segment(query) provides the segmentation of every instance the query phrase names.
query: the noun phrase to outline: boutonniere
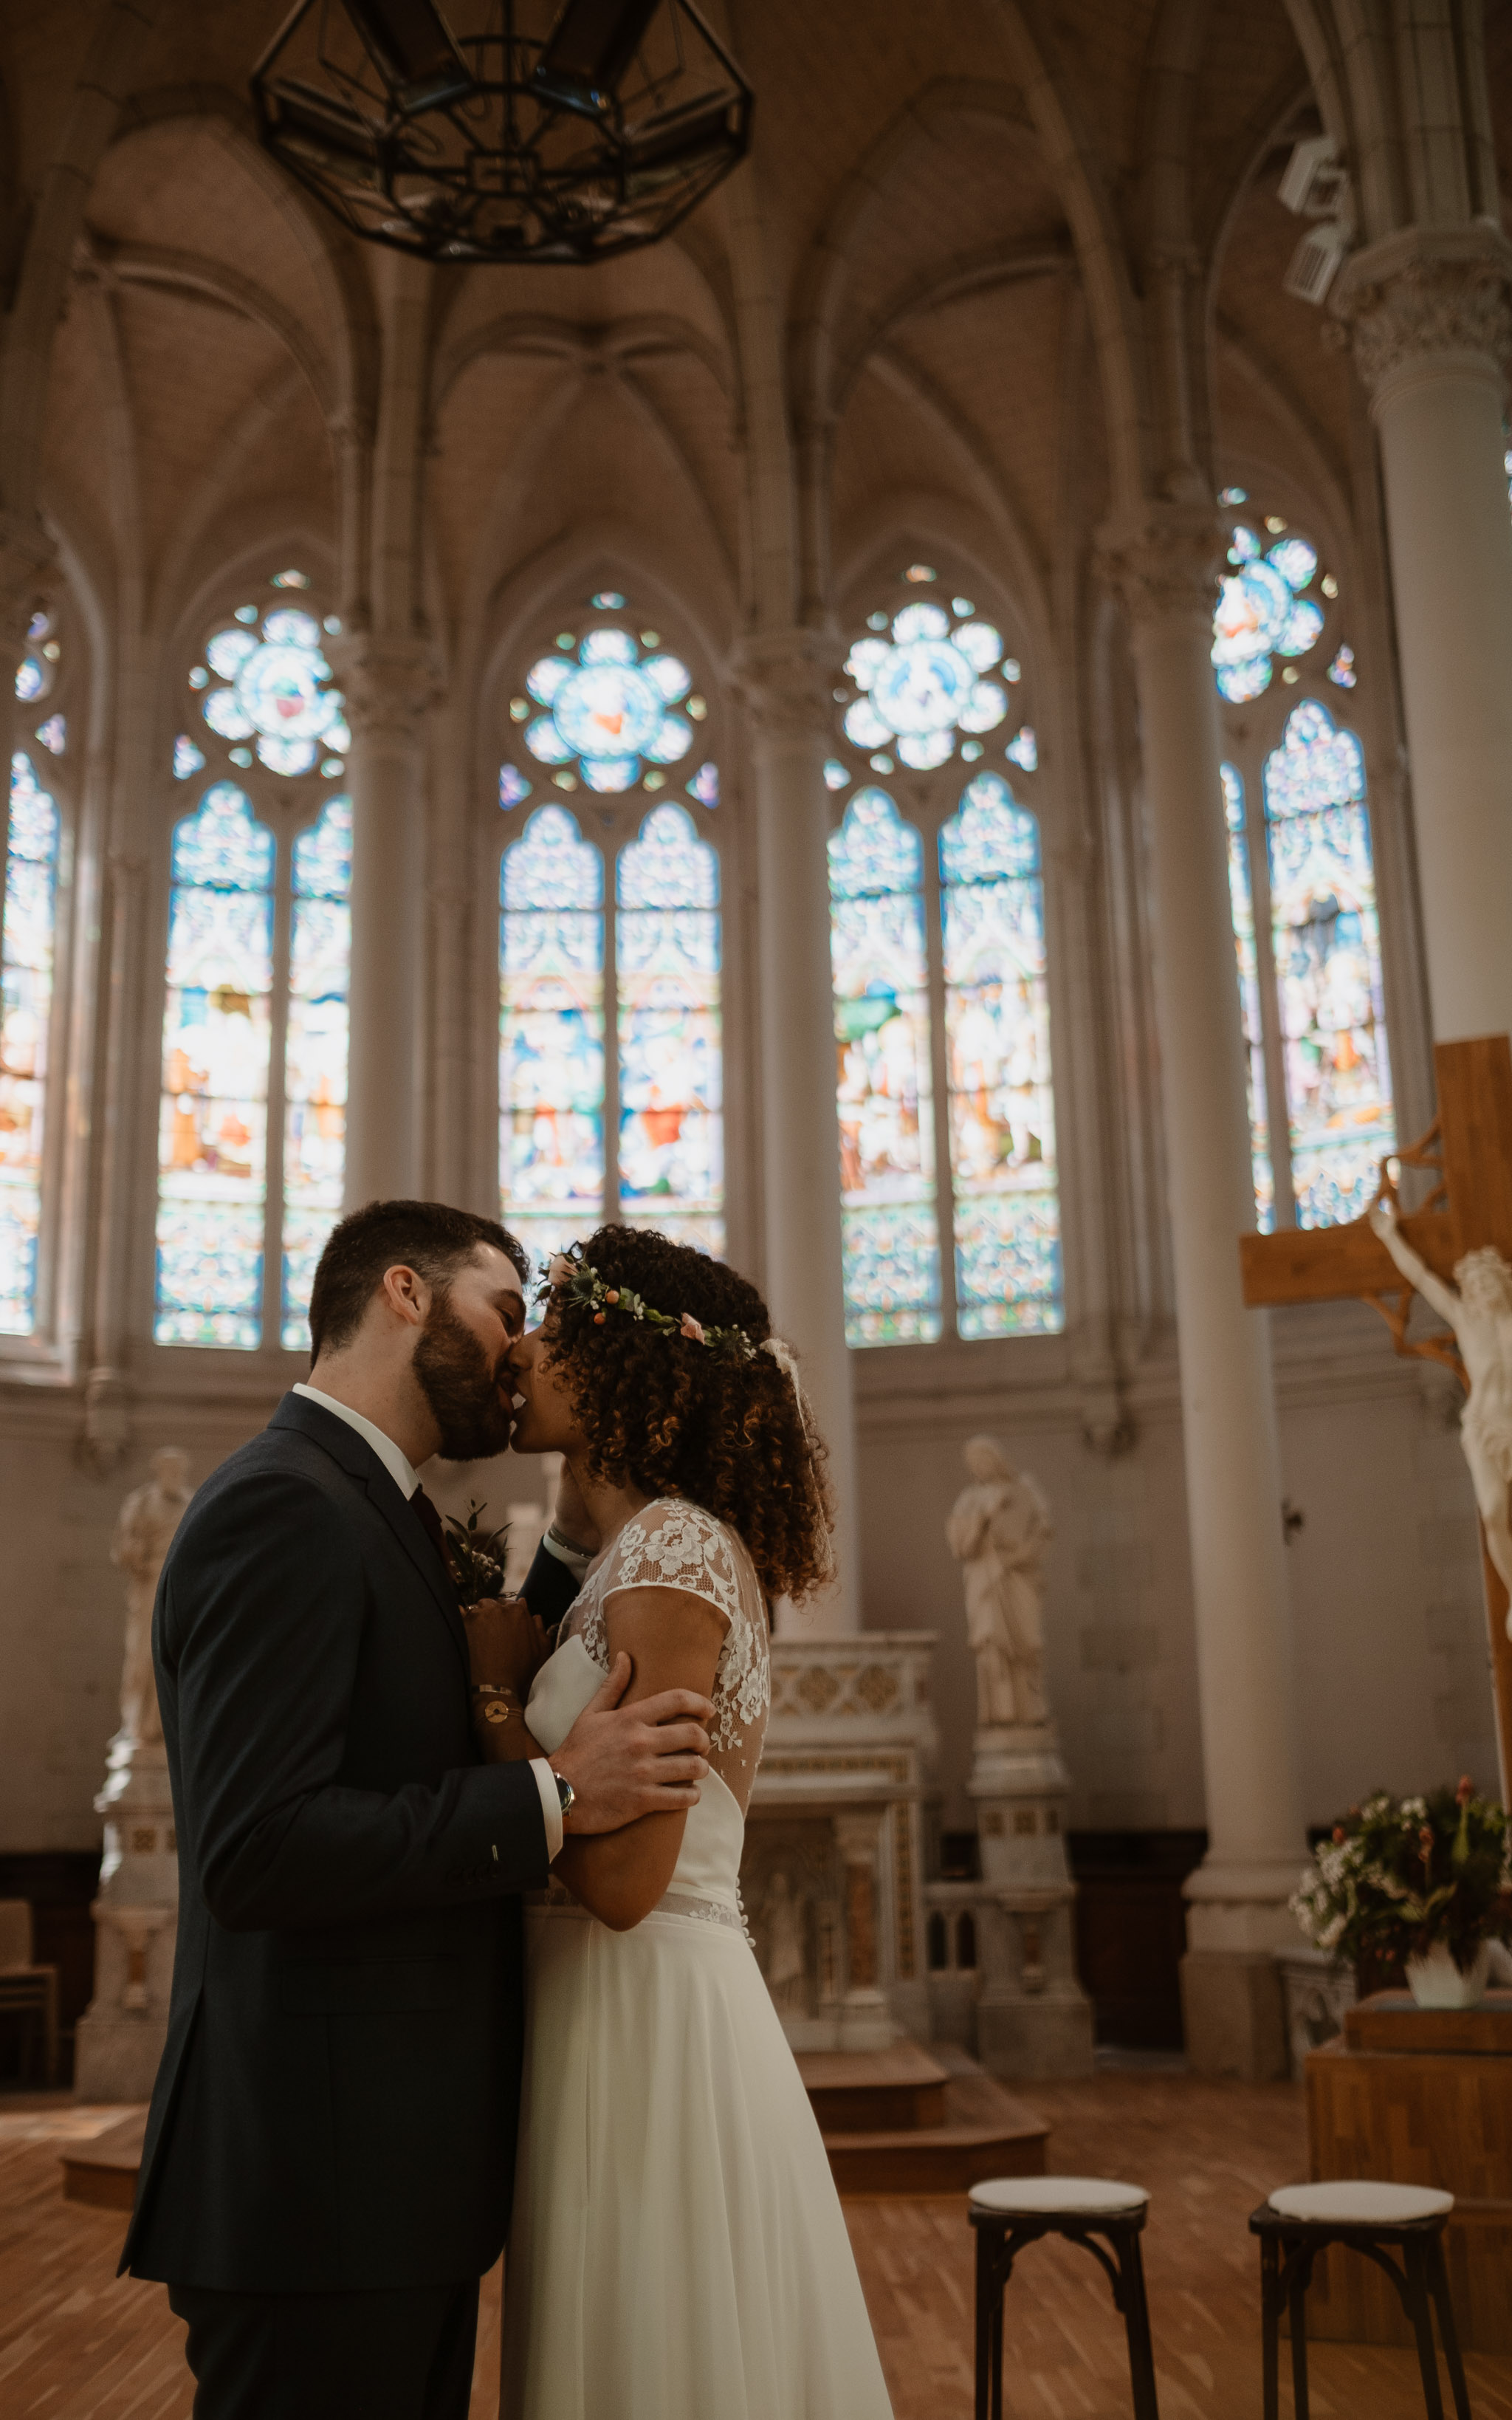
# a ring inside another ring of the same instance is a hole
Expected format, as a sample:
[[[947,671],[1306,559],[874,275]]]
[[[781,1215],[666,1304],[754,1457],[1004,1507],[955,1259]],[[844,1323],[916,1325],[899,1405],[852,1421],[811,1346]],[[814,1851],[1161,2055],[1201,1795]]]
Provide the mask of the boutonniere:
[[[470,1499],[467,1520],[449,1514],[443,1520],[451,1570],[459,1602],[468,1607],[486,1599],[503,1596],[509,1524],[491,1530],[480,1528],[480,1519],[487,1504]]]

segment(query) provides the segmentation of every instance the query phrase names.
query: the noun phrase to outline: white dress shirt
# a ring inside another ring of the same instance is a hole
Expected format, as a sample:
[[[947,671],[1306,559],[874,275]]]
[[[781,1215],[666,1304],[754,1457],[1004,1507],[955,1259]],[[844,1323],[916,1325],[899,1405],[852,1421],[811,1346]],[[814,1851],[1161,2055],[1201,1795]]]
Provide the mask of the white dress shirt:
[[[330,1395],[303,1382],[297,1382],[292,1391],[317,1404],[351,1427],[368,1445],[382,1463],[408,1502],[422,1485],[416,1471],[397,1444],[367,1418]],[[563,1844],[563,1829],[558,1784],[548,1760],[532,1758],[531,1764],[540,1796],[549,1858],[554,1860]]]

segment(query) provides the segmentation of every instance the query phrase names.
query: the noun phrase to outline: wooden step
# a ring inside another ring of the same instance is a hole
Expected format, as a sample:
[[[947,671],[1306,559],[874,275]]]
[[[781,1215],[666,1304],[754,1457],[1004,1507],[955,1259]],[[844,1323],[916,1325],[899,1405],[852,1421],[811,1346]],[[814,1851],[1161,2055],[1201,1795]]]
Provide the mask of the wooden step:
[[[63,2195],[66,2199],[102,2208],[130,2211],[133,2205],[147,2113],[145,2106],[89,2140],[69,2143],[60,2155],[64,2174]]]
[[[948,2070],[919,2044],[904,2039],[887,2050],[858,2053],[810,2052],[798,2054],[796,2063],[823,2133],[826,2134],[911,2131],[945,2123]]]
[[[849,2196],[956,2195],[980,2180],[996,2176],[1038,2176],[1045,2173],[1049,2124],[953,2046],[936,2045],[945,2072],[942,2118],[938,2124],[859,2132],[824,2127],[825,2145],[839,2192]],[[822,2055],[805,2055],[798,2063],[806,2074],[812,2059]]]

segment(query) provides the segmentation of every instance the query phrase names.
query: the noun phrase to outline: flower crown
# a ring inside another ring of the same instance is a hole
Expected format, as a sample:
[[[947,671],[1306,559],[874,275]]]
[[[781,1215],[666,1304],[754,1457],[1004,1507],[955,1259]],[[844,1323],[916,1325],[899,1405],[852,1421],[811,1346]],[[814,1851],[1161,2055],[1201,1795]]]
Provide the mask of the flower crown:
[[[726,1360],[749,1361],[759,1349],[741,1327],[706,1326],[688,1312],[671,1314],[651,1306],[630,1287],[608,1287],[599,1272],[591,1264],[558,1252],[548,1263],[547,1288],[561,1294],[565,1300],[592,1310],[594,1324],[604,1325],[609,1311],[620,1312],[638,1322],[675,1332]]]
[[[833,1577],[835,1566],[822,1489],[815,1466],[816,1433],[802,1384],[796,1355],[783,1338],[771,1334],[757,1344],[742,1328],[706,1326],[689,1312],[667,1313],[650,1305],[630,1287],[609,1287],[596,1268],[578,1256],[581,1248],[574,1246],[570,1252],[551,1255],[540,1295],[558,1294],[566,1301],[591,1310],[594,1326],[605,1324],[611,1311],[697,1343],[721,1359],[740,1363],[752,1363],[762,1352],[769,1356],[792,1389],[807,1446],[808,1484],[817,1511],[816,1533],[824,1544],[819,1575],[825,1582]]]

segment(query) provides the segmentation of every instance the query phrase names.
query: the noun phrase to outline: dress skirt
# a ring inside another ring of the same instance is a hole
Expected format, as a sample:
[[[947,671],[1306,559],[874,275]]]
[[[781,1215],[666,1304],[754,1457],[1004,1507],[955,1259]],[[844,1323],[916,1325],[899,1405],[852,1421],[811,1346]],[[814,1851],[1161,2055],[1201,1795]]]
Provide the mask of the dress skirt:
[[[738,1926],[711,1916],[655,1912],[630,1931],[616,1934],[579,1909],[554,1906],[528,1912],[530,2006],[514,2215],[506,2264],[501,2420],[890,2420],[890,2407],[838,2195],[811,2107],[752,1952]]]

